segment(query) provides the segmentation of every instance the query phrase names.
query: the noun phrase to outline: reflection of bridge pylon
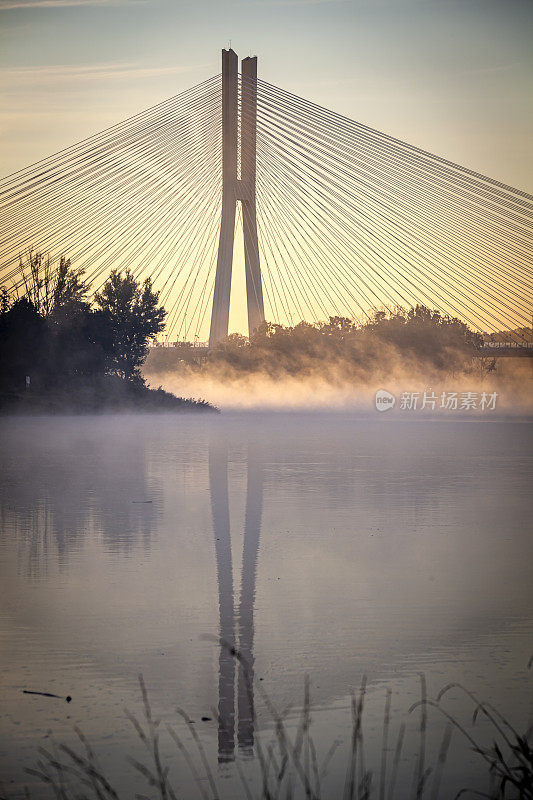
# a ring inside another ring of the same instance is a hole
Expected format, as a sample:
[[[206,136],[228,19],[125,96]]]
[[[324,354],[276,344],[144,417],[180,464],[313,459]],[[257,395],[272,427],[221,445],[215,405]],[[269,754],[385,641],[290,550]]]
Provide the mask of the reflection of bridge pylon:
[[[253,654],[255,585],[262,512],[263,476],[263,461],[251,445],[248,450],[247,487],[240,597],[237,620],[235,620],[235,610],[228,487],[228,444],[224,442],[211,442],[209,452],[209,474],[216,556],[219,599],[220,631],[218,729],[218,754],[220,763],[234,760],[235,738],[235,658],[230,651],[230,647],[238,649],[242,657],[239,667],[237,691],[237,708],[238,712],[237,729],[238,745],[242,752],[249,755],[253,752],[254,740],[254,702],[253,698],[254,658]]]
[[[237,201],[241,201],[242,211],[248,317],[249,335],[265,320],[258,242],[256,206],[256,130],[257,108],[257,57],[243,59],[241,63],[242,73],[240,107],[240,179],[239,174],[239,94],[238,57],[233,50],[222,50],[222,166],[223,184],[221,222],[209,342],[210,349],[228,333],[236,209]]]

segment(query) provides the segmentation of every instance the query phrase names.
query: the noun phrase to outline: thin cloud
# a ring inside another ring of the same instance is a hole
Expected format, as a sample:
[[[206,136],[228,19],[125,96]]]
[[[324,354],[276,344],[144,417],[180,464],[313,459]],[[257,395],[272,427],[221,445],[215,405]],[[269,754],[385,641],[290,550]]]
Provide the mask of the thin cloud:
[[[31,9],[42,8],[62,8],[84,6],[97,6],[102,7],[111,6],[134,5],[143,5],[149,2],[149,0],[0,0],[0,11],[31,8]]]
[[[197,69],[203,68],[207,65],[165,66],[146,67],[135,63],[120,62],[116,63],[99,63],[91,65],[53,65],[37,67],[8,68],[3,71],[4,83],[18,88],[22,85],[51,84],[57,86],[58,84],[83,81],[95,81],[119,79],[137,79],[157,77],[169,74],[187,73]]]

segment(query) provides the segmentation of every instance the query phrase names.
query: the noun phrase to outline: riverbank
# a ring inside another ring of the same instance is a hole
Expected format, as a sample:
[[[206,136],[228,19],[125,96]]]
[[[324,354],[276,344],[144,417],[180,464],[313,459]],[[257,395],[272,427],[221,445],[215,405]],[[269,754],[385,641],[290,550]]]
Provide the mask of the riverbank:
[[[81,379],[60,387],[29,389],[23,392],[5,392],[0,395],[0,414],[62,414],[113,413],[121,411],[136,412],[155,412],[184,411],[219,413],[217,408],[206,400],[180,397],[159,387],[155,389],[141,383],[129,383],[116,376],[109,375],[90,379]]]

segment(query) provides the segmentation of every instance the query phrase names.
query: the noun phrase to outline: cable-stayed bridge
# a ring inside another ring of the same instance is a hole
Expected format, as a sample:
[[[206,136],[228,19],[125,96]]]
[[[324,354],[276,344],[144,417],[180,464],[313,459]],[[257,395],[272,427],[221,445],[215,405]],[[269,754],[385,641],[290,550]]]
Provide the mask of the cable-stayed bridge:
[[[339,316],[364,320],[375,310],[422,304],[459,318],[478,331],[491,334],[508,330],[515,349],[526,349],[531,339],[533,264],[533,196],[372,129],[257,78],[257,59],[243,59],[239,73],[237,54],[223,50],[223,73],[9,176],[0,181],[0,284],[15,292],[24,286],[19,264],[29,250],[49,254],[53,264],[63,254],[84,271],[96,292],[113,269],[130,269],[139,280],[150,276],[168,313],[166,339],[215,343],[227,334],[233,261],[244,263],[249,330],[266,320],[291,325]]]

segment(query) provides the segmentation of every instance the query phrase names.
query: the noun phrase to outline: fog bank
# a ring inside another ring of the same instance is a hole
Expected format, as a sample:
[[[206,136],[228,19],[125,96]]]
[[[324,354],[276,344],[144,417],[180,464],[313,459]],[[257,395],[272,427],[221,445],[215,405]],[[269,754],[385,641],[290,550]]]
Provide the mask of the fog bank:
[[[387,415],[428,415],[460,414],[492,416],[502,413],[513,416],[533,415],[533,366],[528,358],[503,358],[498,361],[495,372],[487,372],[476,359],[467,370],[452,372],[418,368],[415,364],[387,363],[387,369],[378,368],[370,371],[359,379],[347,374],[342,364],[335,365],[329,364],[327,370],[316,367],[310,369],[304,374],[273,376],[264,371],[245,374],[220,365],[191,366],[181,361],[175,369],[161,371],[150,368],[149,362],[144,369],[144,375],[153,387],[161,386],[166,390],[182,396],[204,398],[223,410],[318,410],[376,412],[375,395],[379,389],[385,389],[396,397],[395,407]],[[419,394],[416,409],[400,409],[402,394],[406,392]],[[441,407],[443,392],[447,396],[455,391],[458,395],[458,408],[450,410]],[[497,396],[494,409],[479,409],[482,393],[488,395],[495,392]],[[460,410],[463,392],[475,393],[476,408]],[[436,395],[435,409],[422,408],[424,392]]]

